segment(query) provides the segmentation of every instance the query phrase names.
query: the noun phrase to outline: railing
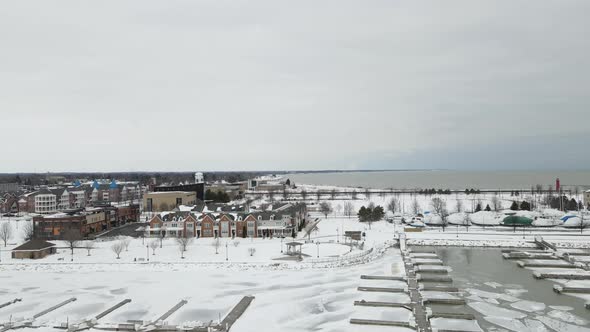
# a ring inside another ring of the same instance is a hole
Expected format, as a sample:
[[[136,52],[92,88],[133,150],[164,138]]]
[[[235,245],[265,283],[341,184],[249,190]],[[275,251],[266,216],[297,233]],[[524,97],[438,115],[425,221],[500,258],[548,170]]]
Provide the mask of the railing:
[[[359,253],[357,253],[349,255],[345,255],[337,257],[321,258],[315,258],[304,262],[315,264],[334,263],[344,261],[353,261],[361,259],[367,256],[373,252],[373,248],[370,249],[366,250],[365,250]]]
[[[332,257],[320,259],[313,259],[304,261],[304,263],[308,263],[316,265],[327,264],[348,265],[356,263],[364,262],[369,259],[373,256],[378,257],[388,248],[393,247],[393,242],[389,241],[388,242],[370,249],[364,250],[361,252],[353,254],[340,256],[336,257]]]

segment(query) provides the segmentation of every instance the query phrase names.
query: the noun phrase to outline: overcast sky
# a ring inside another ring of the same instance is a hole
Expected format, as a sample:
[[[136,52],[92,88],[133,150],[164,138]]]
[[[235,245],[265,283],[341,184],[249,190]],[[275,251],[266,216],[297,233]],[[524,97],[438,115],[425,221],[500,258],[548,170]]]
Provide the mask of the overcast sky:
[[[590,162],[590,1],[471,1],[368,1],[193,0],[181,1],[31,1],[11,0],[0,3],[0,136],[2,143],[0,172],[51,171],[345,169],[450,168],[458,169],[565,168],[589,169]]]

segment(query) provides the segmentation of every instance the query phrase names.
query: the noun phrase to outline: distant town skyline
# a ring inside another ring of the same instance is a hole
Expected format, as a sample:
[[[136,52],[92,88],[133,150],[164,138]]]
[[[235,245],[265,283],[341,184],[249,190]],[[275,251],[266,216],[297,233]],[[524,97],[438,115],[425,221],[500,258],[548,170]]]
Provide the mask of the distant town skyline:
[[[516,169],[589,169],[590,117],[590,43],[588,39],[590,2],[577,0],[565,2],[430,1],[267,1],[117,1],[52,3],[36,0],[28,2],[11,1],[0,4],[0,39],[4,42],[0,55],[0,139],[3,143],[0,173],[82,171],[184,171],[410,169],[497,170]]]

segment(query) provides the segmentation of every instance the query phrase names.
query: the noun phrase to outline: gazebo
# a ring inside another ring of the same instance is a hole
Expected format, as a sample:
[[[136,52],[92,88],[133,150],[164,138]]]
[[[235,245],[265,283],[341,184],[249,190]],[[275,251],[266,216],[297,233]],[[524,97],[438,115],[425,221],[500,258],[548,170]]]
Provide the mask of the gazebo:
[[[290,243],[286,243],[287,249],[287,250],[286,254],[290,256],[297,256],[301,257],[302,253],[302,246],[303,244],[299,242],[288,242]]]

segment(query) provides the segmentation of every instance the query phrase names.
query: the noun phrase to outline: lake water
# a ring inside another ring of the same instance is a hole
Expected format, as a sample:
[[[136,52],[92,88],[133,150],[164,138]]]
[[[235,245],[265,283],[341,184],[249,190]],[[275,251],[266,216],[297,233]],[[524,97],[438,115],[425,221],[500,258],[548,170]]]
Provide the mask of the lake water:
[[[452,268],[451,276],[455,285],[465,292],[468,304],[477,302],[492,308],[499,308],[527,316],[518,320],[523,323],[529,320],[537,320],[539,316],[551,317],[568,315],[574,315],[586,321],[590,319],[590,312],[584,308],[584,300],[566,295],[560,295],[552,291],[554,283],[547,280],[538,280],[533,278],[531,270],[518,267],[515,261],[502,259],[501,249],[491,248],[485,248],[429,247],[430,251],[434,249],[445,265]],[[486,319],[483,314],[475,310],[470,306],[451,307],[447,306],[437,306],[435,311],[450,312],[454,311],[472,313],[476,316],[481,327],[487,331],[503,331],[500,327]],[[478,291],[494,294],[498,294],[497,302],[490,303],[485,300],[477,300]],[[545,309],[528,312],[519,308],[525,307],[531,303],[544,304]],[[555,310],[561,307],[572,307],[569,311]],[[490,309],[486,314],[492,316],[494,309]],[[577,325],[587,327],[589,323]],[[568,330],[565,325],[563,330]]]
[[[556,178],[560,178],[561,184],[566,188],[573,188],[578,185],[582,189],[590,189],[590,170],[580,171],[467,171],[436,170],[432,171],[393,171],[369,172],[312,173],[289,174],[288,177],[297,184],[326,185],[348,187],[359,187],[380,189],[387,188],[403,189],[428,188],[463,190],[467,188],[488,189],[528,189],[537,184],[542,184],[546,189],[548,185],[554,186]]]

